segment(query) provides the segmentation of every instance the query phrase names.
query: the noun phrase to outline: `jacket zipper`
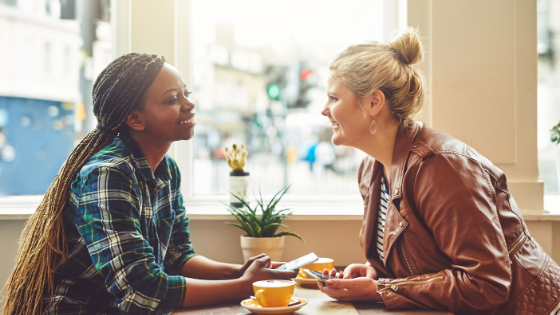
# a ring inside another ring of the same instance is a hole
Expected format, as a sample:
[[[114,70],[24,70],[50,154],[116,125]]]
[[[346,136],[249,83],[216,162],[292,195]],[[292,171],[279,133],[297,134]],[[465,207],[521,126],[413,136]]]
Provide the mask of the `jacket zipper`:
[[[408,268],[412,276],[413,275],[415,274],[413,273],[408,261],[406,255],[404,251],[403,245],[401,242],[400,246],[402,253]]]
[[[518,248],[524,240],[525,240],[526,236],[524,233],[521,238],[509,249],[508,254],[510,254]]]
[[[444,276],[438,276],[427,280],[409,281],[400,282],[393,284],[388,283],[386,284],[380,284],[386,288],[381,289],[391,289],[394,291],[398,291],[398,289],[400,285],[411,284],[423,284],[427,283],[444,278]]]

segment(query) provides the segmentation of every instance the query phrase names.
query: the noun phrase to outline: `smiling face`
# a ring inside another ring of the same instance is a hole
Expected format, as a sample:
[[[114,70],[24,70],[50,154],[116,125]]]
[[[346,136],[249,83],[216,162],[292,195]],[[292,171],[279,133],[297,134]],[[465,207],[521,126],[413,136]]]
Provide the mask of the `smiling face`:
[[[189,140],[194,136],[195,118],[194,110],[195,106],[188,98],[189,93],[177,69],[166,63],[162,68],[149,88],[144,95],[144,104],[142,108],[137,110],[132,111],[127,122],[131,128],[142,132],[145,137],[153,140],[168,143],[180,140]]]
[[[331,121],[333,130],[332,143],[336,145],[344,145],[356,147],[361,140],[364,140],[364,136],[369,134],[369,125],[372,119],[368,119],[368,115],[358,107],[359,101],[351,90],[342,82],[336,80],[331,73],[327,83],[327,89],[328,101],[321,113]]]

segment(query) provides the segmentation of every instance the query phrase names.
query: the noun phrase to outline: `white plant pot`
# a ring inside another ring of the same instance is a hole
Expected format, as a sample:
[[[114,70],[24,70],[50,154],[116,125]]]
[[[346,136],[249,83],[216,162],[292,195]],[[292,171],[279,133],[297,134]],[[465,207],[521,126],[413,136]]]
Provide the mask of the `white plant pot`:
[[[230,196],[230,204],[238,208],[242,208],[243,204],[236,198],[232,195],[236,195],[246,201],[248,201],[247,197],[249,188],[249,173],[241,171],[231,171],[230,174],[229,186]]]
[[[244,236],[240,236],[241,243],[241,247],[243,252],[244,260],[245,261],[254,256],[264,253],[270,257],[272,261],[282,261],[282,254],[285,242],[285,236],[275,237],[264,237],[260,238]]]

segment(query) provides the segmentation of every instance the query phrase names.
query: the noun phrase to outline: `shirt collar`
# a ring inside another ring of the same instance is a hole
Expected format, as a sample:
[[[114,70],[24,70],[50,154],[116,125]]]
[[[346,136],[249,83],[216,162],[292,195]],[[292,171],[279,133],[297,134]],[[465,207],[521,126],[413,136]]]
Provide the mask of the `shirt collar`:
[[[164,181],[168,181],[171,177],[169,168],[168,158],[166,154],[163,159],[157,167],[154,174],[151,169],[149,164],[145,156],[137,142],[129,135],[125,132],[121,132],[118,136],[126,147],[132,154],[132,160],[134,164],[145,181],[160,179]]]

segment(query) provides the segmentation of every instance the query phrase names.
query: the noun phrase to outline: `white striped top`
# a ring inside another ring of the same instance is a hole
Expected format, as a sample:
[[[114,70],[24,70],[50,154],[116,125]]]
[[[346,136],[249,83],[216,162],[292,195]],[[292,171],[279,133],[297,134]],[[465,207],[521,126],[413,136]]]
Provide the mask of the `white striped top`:
[[[389,197],[389,192],[387,186],[385,182],[384,176],[381,176],[380,201],[377,230],[377,252],[381,262],[384,264],[383,245],[383,240],[387,210],[388,203]]]
[[[560,314],[560,304],[558,305],[557,305],[551,313],[550,315],[556,315]]]

